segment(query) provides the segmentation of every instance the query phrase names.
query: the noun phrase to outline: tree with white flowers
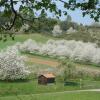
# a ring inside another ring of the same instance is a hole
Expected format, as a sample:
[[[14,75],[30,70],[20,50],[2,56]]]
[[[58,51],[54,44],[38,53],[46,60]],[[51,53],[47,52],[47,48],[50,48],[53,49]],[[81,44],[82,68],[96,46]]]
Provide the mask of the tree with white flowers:
[[[26,40],[23,44],[20,45],[20,49],[23,53],[23,51],[26,52],[38,51],[40,47],[41,46],[37,43],[35,43],[37,42],[31,39]]]
[[[52,56],[55,57],[53,56],[62,57],[66,57],[71,59],[75,61],[80,61],[87,62],[91,63],[100,64],[100,48],[98,48],[98,46],[94,43],[85,43],[81,41],[69,40],[70,41],[66,40],[48,40],[45,44],[41,44],[41,45],[38,43],[37,43],[33,40],[30,39],[26,41],[22,44],[20,44],[19,49],[20,50],[26,52],[26,51],[30,53],[35,52],[39,54]]]
[[[29,29],[29,25],[27,24],[25,24],[20,28],[19,32],[24,32],[28,30]]]
[[[52,30],[53,36],[58,36],[62,34],[62,31],[59,25],[55,25],[53,31]]]
[[[25,67],[24,57],[20,56],[16,47],[17,46],[12,46],[14,47],[8,47],[7,50],[0,52],[0,80],[13,80],[22,79],[26,79],[30,73],[30,72],[26,66]]]
[[[67,31],[66,35],[67,34],[71,34],[77,32],[74,28],[73,30],[73,27],[70,27]]]

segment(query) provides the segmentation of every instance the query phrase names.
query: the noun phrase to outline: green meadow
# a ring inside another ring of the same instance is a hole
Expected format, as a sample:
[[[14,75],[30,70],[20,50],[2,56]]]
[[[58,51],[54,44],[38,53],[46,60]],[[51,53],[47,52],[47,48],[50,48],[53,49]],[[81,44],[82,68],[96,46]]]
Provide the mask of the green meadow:
[[[76,82],[78,85],[73,86],[73,85],[68,86],[64,86],[64,83],[60,82],[58,78],[56,81],[56,84],[44,85],[38,85],[37,79],[32,76],[31,75],[29,80],[21,81],[22,80],[13,81],[0,81],[0,100],[99,100],[100,98],[100,92],[64,92],[67,91],[72,91],[79,90],[90,89],[95,88],[96,89],[100,88],[100,81],[98,81],[84,80],[83,83],[84,84],[82,88],[80,88],[80,83],[78,79]],[[47,40],[52,39],[58,39],[60,38],[55,38],[48,35],[36,34],[20,34],[15,36],[15,40],[13,42],[8,36],[7,41],[7,42],[0,41],[0,48],[1,50],[9,46],[13,45],[18,42],[22,42],[21,43],[28,39],[32,39],[36,41],[37,42],[45,43]],[[35,57],[40,59],[56,61],[60,61],[56,58],[50,58],[49,56],[45,56],[34,54],[25,54],[26,55],[29,57]],[[31,65],[38,66],[43,68],[47,68],[50,67],[50,66],[38,64],[30,62],[27,62],[27,64],[33,66]],[[86,64],[80,64],[76,63],[77,66],[84,67],[85,65]],[[98,67],[90,67],[93,65],[87,65],[89,67],[98,69],[96,68]],[[33,70],[34,72],[34,67]],[[24,56],[24,52],[23,54]]]

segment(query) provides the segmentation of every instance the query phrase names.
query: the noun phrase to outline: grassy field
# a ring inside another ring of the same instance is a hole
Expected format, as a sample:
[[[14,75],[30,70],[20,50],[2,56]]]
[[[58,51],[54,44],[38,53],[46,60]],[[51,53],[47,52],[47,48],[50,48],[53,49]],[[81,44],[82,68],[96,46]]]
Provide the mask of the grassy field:
[[[0,81],[0,100],[32,100],[64,100],[68,99],[69,100],[98,100],[100,99],[100,95],[99,92],[90,92],[74,93],[63,93],[57,94],[53,92],[57,92],[73,90],[78,90],[80,89],[79,80],[77,81],[78,85],[73,86],[73,85],[68,86],[64,86],[64,83],[59,81],[60,80],[56,80],[56,84],[47,85],[47,86],[42,85],[38,85],[37,80],[38,79],[34,79],[34,76],[31,76],[31,80],[25,81],[13,81],[15,82]],[[12,41],[9,37],[7,42],[0,41],[0,49],[6,48],[7,46],[15,44],[17,42],[22,42],[30,38],[39,42],[45,43],[47,40],[52,39],[59,39],[57,38],[52,38],[54,37],[43,35],[45,36],[38,34],[32,34],[28,35],[16,35],[15,37],[15,41]],[[94,82],[89,80],[85,80],[83,81],[84,85],[81,89],[96,88],[100,88],[100,81],[94,81]],[[51,58],[47,56],[37,55],[33,54],[33,55],[28,54],[24,54],[27,55],[29,57],[34,57],[39,58],[44,60],[59,61],[59,60],[55,58]],[[33,65],[37,67],[37,70],[39,65],[42,68],[46,68],[50,67],[50,66],[38,64],[30,62],[27,62],[27,64],[31,66]],[[86,65],[80,64],[75,64],[78,66],[84,67]],[[54,93],[52,94],[40,94],[42,93]],[[90,67],[91,67],[91,65],[87,66]],[[19,96],[14,96],[17,95]],[[33,69],[34,71],[34,68]],[[37,95],[38,94],[40,95]]]
[[[73,92],[75,93],[71,92],[73,93],[60,93],[46,94],[38,94],[34,95],[36,94],[25,95],[11,96],[4,97],[0,97],[0,100],[100,100],[100,92],[75,92],[77,93]]]
[[[80,87],[80,82],[79,80],[73,81],[76,82],[76,85],[66,85],[66,87],[59,77],[56,78],[56,84],[44,85],[39,85],[37,81],[38,81],[36,77],[35,77],[33,73],[30,77],[30,80],[22,81],[0,81],[0,97],[2,96],[6,97],[4,96],[14,96],[16,94],[20,95],[24,95],[43,93],[49,93],[54,92],[52,93],[56,92],[67,91],[77,90],[84,89],[100,88],[100,81],[99,81],[83,80],[82,83],[83,84],[81,89]],[[37,70],[41,68],[42,70],[44,69],[48,69],[48,68],[50,69],[51,67],[46,65],[36,64],[28,62],[27,61],[28,66],[29,64],[31,68],[32,66],[31,70]]]
[[[0,49],[7,47],[7,46],[15,44],[17,42],[22,42],[28,39],[32,39],[38,42],[42,42],[43,43],[52,38],[53,39],[58,39],[53,37],[52,37],[48,35],[44,35],[44,36],[41,34],[27,34],[29,35],[25,34],[24,35],[22,34],[18,35],[15,35],[15,40],[14,41],[10,38],[8,37],[6,42],[0,41]]]
[[[67,85],[65,87],[64,82],[61,81],[61,78],[60,80],[58,76],[56,79],[56,84],[44,85],[39,85],[37,81],[39,80],[34,76],[34,75],[33,73],[30,77],[30,80],[22,81],[16,81],[12,82],[8,81],[0,81],[0,96],[12,96],[16,94],[21,95],[31,94],[46,93],[54,92],[69,91],[75,90],[86,89],[90,89],[94,88],[92,89],[98,88],[96,89],[100,88],[100,81],[99,81],[83,80],[82,83],[82,88],[80,88],[80,82],[79,80],[73,81],[77,84],[75,85],[71,85],[73,84]],[[30,63],[28,63],[28,66],[29,64],[31,68],[32,66],[31,70],[39,70],[41,68],[42,70],[48,68],[46,69],[50,68],[49,69],[52,67],[45,65]]]
[[[15,39],[13,42],[11,38],[7,37],[7,42],[0,41],[0,48],[5,48],[7,46],[12,45],[17,42],[22,42],[30,38],[31,39],[36,40],[38,42],[42,42],[43,43],[50,39],[61,39],[74,40],[72,39],[77,40],[83,40],[83,41],[87,40],[92,41],[90,40],[91,38],[92,37],[85,35],[87,34],[82,34],[80,33],[76,34],[72,34],[72,36],[70,35],[64,36],[66,35],[57,38],[55,37],[51,37],[53,36],[46,34],[48,35],[44,34],[39,34],[36,33],[32,34],[26,34],[22,35],[24,34],[15,35]],[[89,39],[86,38],[90,37],[89,38]]]
[[[45,85],[47,86],[43,85],[38,85],[37,80],[30,80],[32,81],[28,81],[24,82],[26,81],[20,82],[22,81],[16,82],[0,82],[0,96],[5,96],[18,94],[19,95],[31,94],[44,93],[57,92],[71,90],[77,90],[81,88],[78,86],[64,86],[64,84],[59,82],[58,82],[55,84]]]

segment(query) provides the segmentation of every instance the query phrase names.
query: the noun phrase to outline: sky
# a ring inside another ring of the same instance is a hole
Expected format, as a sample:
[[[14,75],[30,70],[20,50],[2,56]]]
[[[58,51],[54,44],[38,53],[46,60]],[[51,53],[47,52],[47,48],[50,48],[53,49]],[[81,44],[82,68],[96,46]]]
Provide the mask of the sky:
[[[86,15],[84,18],[82,15],[82,11],[78,9],[74,11],[68,11],[68,13],[72,18],[73,23],[74,22],[78,22],[76,23],[81,24],[82,23],[84,25],[89,25],[93,23],[95,21],[88,16],[90,15]],[[59,8],[61,9],[64,10],[63,5],[61,2],[57,2],[58,9]],[[62,17],[59,19],[64,20],[68,17],[66,16],[60,16]],[[15,5],[15,9],[18,9],[20,4],[19,2],[16,7]],[[49,17],[52,17],[52,14],[48,13]]]
[[[74,22],[78,22],[76,23],[81,24],[82,23],[84,25],[89,25],[95,21],[88,16],[90,15],[86,15],[84,18],[82,15],[82,11],[78,9],[74,11],[69,10],[71,11],[68,11],[68,13],[72,18],[73,23]],[[59,0],[59,2],[57,2],[58,9],[59,8],[63,10],[64,10],[63,6],[63,2],[62,4]],[[66,16],[60,16],[62,17],[59,19],[64,20],[68,17]],[[48,13],[49,17],[52,17],[52,14]],[[16,7],[17,10],[19,6],[17,6],[21,4],[19,3]],[[84,0],[82,0],[82,1],[83,1]]]
[[[86,15],[84,18],[82,15],[82,11],[78,9],[74,11],[68,11],[68,14],[72,17],[72,21],[79,23],[78,24],[82,23],[84,25],[89,25],[95,21],[88,16],[90,15]],[[61,19],[62,20],[66,19],[66,16],[62,16]]]
[[[82,15],[82,11],[78,9],[74,11],[70,11],[66,12],[69,13],[67,14],[71,16],[73,22],[75,22],[79,24],[88,25],[90,25],[95,22],[94,20],[89,17],[89,15],[86,15],[84,18]],[[67,16],[64,16],[64,15],[59,18],[62,20],[66,20]],[[48,14],[49,17],[52,17],[52,14]],[[54,18],[55,18],[55,17],[54,16]]]
[[[82,15],[82,11],[79,9],[77,9],[74,11],[69,10],[68,13],[72,18],[72,21],[76,22],[80,24],[81,23],[84,25],[89,25],[95,21],[88,16],[90,15],[86,15],[84,18]],[[60,2],[57,2],[58,8],[64,9],[63,6],[64,5]],[[61,20],[65,20],[66,18],[66,16],[62,16],[61,19]]]

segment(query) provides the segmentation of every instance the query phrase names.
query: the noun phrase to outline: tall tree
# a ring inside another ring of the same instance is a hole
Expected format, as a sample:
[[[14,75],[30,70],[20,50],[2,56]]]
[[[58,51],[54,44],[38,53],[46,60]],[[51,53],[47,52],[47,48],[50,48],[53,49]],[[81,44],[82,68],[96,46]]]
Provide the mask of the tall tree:
[[[68,15],[66,20],[68,21],[66,22],[71,22],[72,20],[71,16],[69,15]]]

